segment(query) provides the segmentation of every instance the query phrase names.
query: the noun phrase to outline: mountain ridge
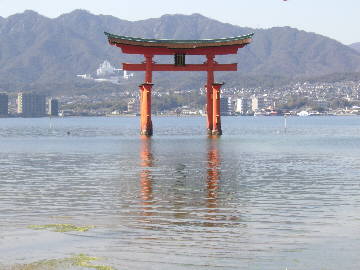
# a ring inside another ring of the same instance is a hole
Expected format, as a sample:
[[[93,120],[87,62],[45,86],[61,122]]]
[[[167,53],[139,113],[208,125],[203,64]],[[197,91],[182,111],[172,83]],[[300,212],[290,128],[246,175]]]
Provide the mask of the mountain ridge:
[[[349,45],[349,46],[354,49],[358,51],[359,53],[360,51],[360,42],[355,43]]]
[[[110,15],[95,15],[85,10],[75,10],[52,19],[30,10],[23,13],[12,15],[6,18],[0,19],[0,88],[6,89],[20,87],[31,87],[36,84],[45,85],[53,82],[76,85],[78,81],[75,76],[79,74],[94,72],[101,62],[108,60],[116,66],[121,62],[136,62],[143,61],[142,57],[122,54],[120,50],[109,45],[103,31],[121,35],[148,38],[193,39],[217,38],[237,36],[255,32],[253,42],[248,46],[239,50],[238,55],[224,56],[216,58],[220,62],[239,62],[239,71],[230,75],[234,84],[240,83],[240,77],[275,76],[292,78],[308,76],[320,76],[332,73],[343,72],[355,72],[360,70],[360,53],[349,47],[327,37],[289,27],[275,27],[267,29],[255,29],[220,22],[197,13],[190,15],[174,14],[166,14],[160,17],[137,21],[122,20]],[[178,80],[189,80],[194,79],[186,73],[181,74],[177,73],[169,75]],[[189,83],[193,87],[203,86],[203,81]],[[202,57],[189,58],[189,61],[198,62]],[[157,74],[155,78],[160,82],[166,79]],[[203,80],[204,75],[199,73],[198,78]],[[219,74],[220,79],[225,75]],[[140,73],[138,79],[142,80]]]

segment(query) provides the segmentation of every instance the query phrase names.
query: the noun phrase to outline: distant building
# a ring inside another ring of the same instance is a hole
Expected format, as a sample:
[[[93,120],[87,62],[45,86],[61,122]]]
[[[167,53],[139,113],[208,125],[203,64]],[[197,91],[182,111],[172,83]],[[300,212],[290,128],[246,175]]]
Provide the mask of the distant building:
[[[231,115],[231,102],[230,98],[225,97],[221,97],[220,100],[220,113],[222,116],[226,116]]]
[[[113,75],[115,74],[115,68],[111,65],[109,61],[104,61],[97,70],[96,72],[98,77],[103,77]]]
[[[266,108],[266,106],[265,101],[263,97],[252,97],[252,105],[251,107],[253,112]]]
[[[237,99],[236,106],[236,112],[242,114],[249,114],[252,110],[252,100],[248,98],[240,98],[242,99]]]
[[[127,80],[131,78],[132,77],[134,77],[134,73],[127,73],[127,71],[125,70],[123,70],[123,78]]]
[[[49,102],[48,114],[51,116],[58,116],[59,114],[59,103],[57,99],[50,99]]]
[[[19,114],[25,117],[38,117],[45,116],[46,114],[46,99],[45,95],[38,94],[34,93],[20,93],[19,92],[17,101],[18,109],[18,114]]]
[[[133,98],[129,100],[128,105],[128,113],[133,113],[137,114],[140,113],[140,103],[139,98]]]
[[[269,109],[275,109],[276,107],[276,103],[275,99],[267,97],[268,98],[264,98],[264,108]]]
[[[233,98],[229,98],[229,111],[230,115],[234,115],[236,111],[236,104],[237,100]]]
[[[111,65],[110,61],[105,60],[104,62],[100,64],[99,68],[96,70],[96,74],[94,77],[90,74],[81,74],[75,75],[79,78],[87,80],[91,80],[99,82],[109,82],[115,84],[119,84],[121,80],[127,80],[133,77],[134,77],[134,73],[129,73],[125,70],[121,69],[118,69]],[[121,72],[123,72],[123,75],[121,75]]]
[[[331,107],[330,106],[330,102],[326,100],[314,100],[311,102],[315,105],[314,106],[325,108]]]
[[[182,106],[180,110],[180,113],[183,115],[196,115],[200,114],[199,110],[194,110],[189,108],[189,106]]]
[[[90,80],[94,78],[89,74],[78,74],[80,75],[75,75],[80,78]]]
[[[3,116],[9,115],[8,114],[8,104],[9,98],[8,100],[8,95],[4,93],[0,93],[0,115]]]

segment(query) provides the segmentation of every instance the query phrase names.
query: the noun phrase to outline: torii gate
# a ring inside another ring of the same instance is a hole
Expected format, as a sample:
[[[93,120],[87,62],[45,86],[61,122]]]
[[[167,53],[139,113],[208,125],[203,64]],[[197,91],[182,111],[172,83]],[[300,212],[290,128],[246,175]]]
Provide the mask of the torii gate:
[[[228,38],[196,40],[178,40],[156,39],[146,39],[114,35],[106,32],[105,33],[110,44],[121,48],[122,52],[128,54],[144,54],[145,62],[138,64],[123,63],[123,70],[130,71],[145,71],[145,82],[140,85],[140,93],[141,135],[152,136],[153,132],[153,128],[151,118],[151,104],[152,76],[153,71],[207,71],[207,82],[206,86],[207,92],[207,127],[209,135],[222,135],[220,112],[220,93],[221,83],[215,83],[214,78],[214,71],[237,71],[237,64],[218,64],[214,59],[216,55],[236,54],[239,48],[242,48],[252,41],[253,34]],[[153,60],[154,55],[174,55],[174,64],[156,64]],[[185,59],[185,55],[205,55],[207,60],[202,64],[186,64]]]

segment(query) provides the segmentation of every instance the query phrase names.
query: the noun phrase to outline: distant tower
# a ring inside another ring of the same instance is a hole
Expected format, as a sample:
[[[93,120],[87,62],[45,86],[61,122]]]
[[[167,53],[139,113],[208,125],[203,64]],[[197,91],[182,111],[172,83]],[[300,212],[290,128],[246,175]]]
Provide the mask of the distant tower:
[[[112,75],[115,73],[115,68],[111,65],[109,61],[104,61],[97,70],[97,75],[98,77],[102,77]]]
[[[49,102],[48,114],[51,116],[58,116],[59,114],[59,103],[57,99],[50,99]]]
[[[20,114],[25,117],[38,117],[45,116],[46,114],[46,99],[45,95],[43,95],[32,93],[20,93],[19,92],[17,101],[18,107],[18,114]]]
[[[0,93],[0,116],[4,116],[8,115],[8,95],[4,93]]]

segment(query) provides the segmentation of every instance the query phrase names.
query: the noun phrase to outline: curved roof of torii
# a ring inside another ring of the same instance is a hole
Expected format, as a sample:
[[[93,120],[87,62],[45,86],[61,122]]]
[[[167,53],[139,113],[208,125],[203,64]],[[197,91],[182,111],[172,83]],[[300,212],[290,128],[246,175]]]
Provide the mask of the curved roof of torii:
[[[188,49],[211,48],[218,47],[231,46],[242,47],[252,42],[253,33],[247,35],[225,38],[212,39],[190,40],[181,40],[159,39],[148,39],[131,37],[123,36],[116,35],[105,32],[105,34],[108,38],[110,44],[120,47],[123,45],[128,46],[152,47],[168,49]]]

